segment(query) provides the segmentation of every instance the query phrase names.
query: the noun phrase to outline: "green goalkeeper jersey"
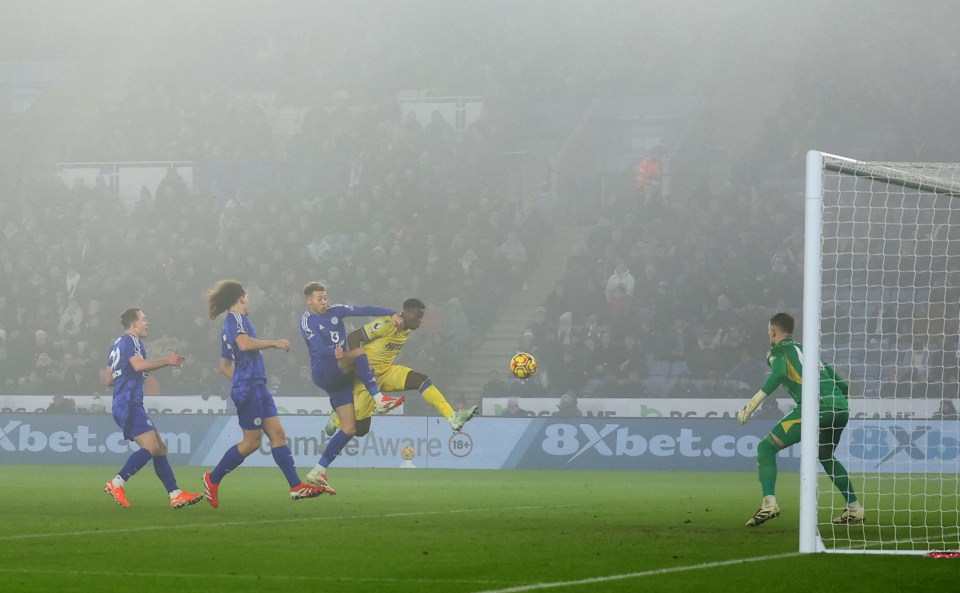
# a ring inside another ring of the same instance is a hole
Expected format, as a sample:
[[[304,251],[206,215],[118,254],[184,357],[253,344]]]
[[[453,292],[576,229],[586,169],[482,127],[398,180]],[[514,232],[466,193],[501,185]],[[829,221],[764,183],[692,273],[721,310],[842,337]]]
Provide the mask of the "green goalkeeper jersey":
[[[801,401],[803,373],[802,366],[802,345],[790,338],[786,338],[776,344],[772,345],[766,356],[771,372],[761,389],[769,396],[781,384],[799,406]],[[820,410],[848,410],[848,383],[834,371],[832,367],[821,360],[819,371],[820,390]]]

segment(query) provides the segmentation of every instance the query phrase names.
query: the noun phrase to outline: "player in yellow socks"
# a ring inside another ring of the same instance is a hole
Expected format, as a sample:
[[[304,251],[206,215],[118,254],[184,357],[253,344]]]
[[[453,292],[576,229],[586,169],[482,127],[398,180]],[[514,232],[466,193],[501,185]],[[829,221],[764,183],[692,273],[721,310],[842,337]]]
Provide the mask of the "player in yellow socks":
[[[362,347],[367,356],[381,390],[388,393],[417,389],[428,403],[438,410],[456,432],[460,431],[466,422],[477,414],[478,406],[455,412],[441,392],[426,375],[404,366],[393,364],[411,332],[420,327],[425,311],[425,303],[412,297],[404,302],[401,314],[402,323],[396,328],[389,317],[378,318],[351,333],[348,337],[348,348]],[[363,383],[355,380],[353,386],[354,402],[358,424],[357,436],[364,436],[369,428],[369,420],[376,409],[376,404]],[[335,433],[340,424],[334,415],[325,427],[327,434]]]

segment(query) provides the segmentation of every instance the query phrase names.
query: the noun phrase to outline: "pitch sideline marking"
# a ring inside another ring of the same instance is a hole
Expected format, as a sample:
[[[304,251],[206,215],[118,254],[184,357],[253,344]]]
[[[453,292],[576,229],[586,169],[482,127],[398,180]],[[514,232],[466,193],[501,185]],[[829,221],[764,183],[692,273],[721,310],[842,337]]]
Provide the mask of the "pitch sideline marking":
[[[580,585],[589,585],[607,582],[682,572],[744,564],[760,561],[774,560],[801,556],[800,551],[781,554],[730,560],[667,568],[599,577],[547,583],[536,583],[505,588],[483,590],[475,593],[520,593],[528,591],[542,590]]]
[[[37,533],[0,536],[0,541],[13,541],[54,537],[69,537],[131,533],[172,529],[187,529],[232,526],[246,526],[270,524],[295,523],[314,521],[341,520],[360,520],[410,517],[485,512],[500,510],[518,511],[525,510],[537,510],[557,508],[565,508],[572,505],[528,506],[507,508],[459,509],[441,511],[424,511],[369,515],[354,515],[302,517],[285,519],[270,519],[250,521],[235,521],[166,525],[152,525],[119,529],[104,529],[68,532]]]

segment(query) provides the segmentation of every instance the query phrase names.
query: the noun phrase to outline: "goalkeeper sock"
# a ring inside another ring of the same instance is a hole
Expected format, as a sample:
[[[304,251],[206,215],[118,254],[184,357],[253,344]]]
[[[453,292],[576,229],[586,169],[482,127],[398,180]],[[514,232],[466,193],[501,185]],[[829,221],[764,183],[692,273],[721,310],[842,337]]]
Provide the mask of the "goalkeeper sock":
[[[763,496],[774,496],[775,492],[777,476],[777,467],[776,456],[778,449],[771,441],[769,437],[765,437],[758,446],[757,455],[758,472]]]
[[[438,388],[435,387],[429,379],[420,386],[419,390],[425,400],[436,409],[445,419],[449,420],[454,416],[454,411]]]
[[[857,500],[849,475],[844,465],[834,458],[831,457],[825,460],[821,460],[821,464],[828,476],[839,491],[844,497],[845,501],[849,504],[855,503]]]

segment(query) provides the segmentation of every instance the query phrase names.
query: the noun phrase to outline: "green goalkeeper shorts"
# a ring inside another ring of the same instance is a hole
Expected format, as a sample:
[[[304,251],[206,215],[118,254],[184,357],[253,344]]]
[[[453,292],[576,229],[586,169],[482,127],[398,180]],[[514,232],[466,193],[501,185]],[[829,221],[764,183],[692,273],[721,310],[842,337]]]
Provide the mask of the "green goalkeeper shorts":
[[[822,457],[824,452],[828,452],[828,457],[839,443],[843,431],[849,420],[849,409],[838,410],[828,409],[820,411],[819,426],[819,445]],[[770,434],[775,437],[774,442],[778,441],[784,443],[782,448],[786,448],[801,441],[801,406],[797,407],[785,416],[771,429]]]

